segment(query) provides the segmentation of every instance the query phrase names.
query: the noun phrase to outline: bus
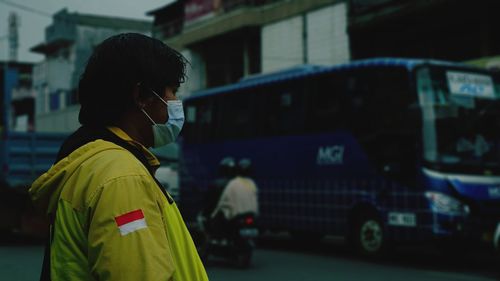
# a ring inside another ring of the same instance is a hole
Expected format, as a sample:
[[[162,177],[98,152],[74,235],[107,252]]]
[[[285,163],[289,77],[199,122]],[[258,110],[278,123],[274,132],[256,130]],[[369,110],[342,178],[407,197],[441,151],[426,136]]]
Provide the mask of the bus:
[[[493,245],[493,236],[500,223],[500,79],[495,73],[458,63],[420,59],[374,58],[332,66],[305,65],[282,71],[247,78],[233,84],[201,91],[184,100],[186,123],[181,137],[180,176],[180,204],[187,221],[194,221],[203,201],[203,195],[212,180],[217,177],[218,162],[225,157],[248,158],[253,162],[253,176],[259,188],[259,224],[263,230],[287,231],[293,235],[318,238],[327,235],[346,237],[362,255],[377,255],[393,243],[444,241],[484,242]]]

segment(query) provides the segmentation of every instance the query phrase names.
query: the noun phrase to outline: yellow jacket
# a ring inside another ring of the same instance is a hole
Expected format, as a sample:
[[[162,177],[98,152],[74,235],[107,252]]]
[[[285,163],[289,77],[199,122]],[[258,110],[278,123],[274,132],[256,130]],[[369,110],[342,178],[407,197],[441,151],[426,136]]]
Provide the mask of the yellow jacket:
[[[79,148],[60,161],[33,183],[30,193],[34,202],[48,213],[55,213],[55,218],[51,248],[51,277],[53,281],[92,280],[146,281],[151,280],[199,281],[208,279],[193,242],[175,203],[170,204],[144,165],[125,149],[110,142],[97,139]],[[152,165],[159,165],[158,161],[146,148],[135,142],[119,128],[109,128],[113,133],[132,144],[141,148]]]

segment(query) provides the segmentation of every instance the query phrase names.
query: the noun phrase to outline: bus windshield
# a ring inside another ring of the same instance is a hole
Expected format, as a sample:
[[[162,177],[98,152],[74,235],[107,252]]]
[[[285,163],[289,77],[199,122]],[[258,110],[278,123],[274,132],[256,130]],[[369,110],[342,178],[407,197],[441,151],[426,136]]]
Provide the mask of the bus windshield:
[[[434,168],[452,172],[469,173],[500,173],[500,80],[498,75],[484,71],[476,71],[468,69],[453,69],[441,67],[426,67],[417,70],[417,84],[423,119],[423,137],[424,159],[426,163]]]

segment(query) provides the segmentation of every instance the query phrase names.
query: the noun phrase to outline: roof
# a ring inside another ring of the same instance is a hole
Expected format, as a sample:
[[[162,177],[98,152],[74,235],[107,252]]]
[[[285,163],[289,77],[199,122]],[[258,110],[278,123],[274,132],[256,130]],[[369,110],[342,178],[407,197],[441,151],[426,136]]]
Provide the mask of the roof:
[[[175,0],[165,5],[150,11],[146,12],[146,15],[153,16],[164,11],[169,9],[170,8],[176,5],[182,4],[183,0]]]
[[[218,94],[255,87],[257,86],[276,83],[320,74],[324,74],[347,70],[374,67],[396,67],[405,68],[409,71],[420,65],[427,64],[446,66],[462,67],[471,68],[471,66],[461,63],[457,63],[435,60],[416,59],[396,58],[374,58],[372,59],[367,59],[331,66],[307,65],[303,65],[268,74],[261,74],[242,79],[236,83],[224,86],[198,91],[191,96],[185,99],[190,100],[210,95]]]
[[[54,20],[60,19],[69,21],[78,25],[92,26],[97,27],[105,27],[119,29],[142,30],[147,31],[151,30],[151,21],[135,19],[116,17],[104,16],[98,15],[80,14],[76,12],[72,13],[68,13],[67,9],[64,9],[54,14]]]
[[[73,42],[73,40],[63,39],[57,39],[50,42],[44,42],[30,48],[31,51],[34,52],[38,53],[45,54],[51,53],[61,48],[71,45]]]

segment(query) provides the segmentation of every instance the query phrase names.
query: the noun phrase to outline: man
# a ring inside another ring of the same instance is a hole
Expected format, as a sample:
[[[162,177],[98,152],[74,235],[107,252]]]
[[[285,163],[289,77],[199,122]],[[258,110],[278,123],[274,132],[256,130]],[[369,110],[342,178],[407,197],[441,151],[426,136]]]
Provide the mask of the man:
[[[217,216],[213,216],[211,215],[217,206],[222,193],[230,180],[236,176],[236,161],[231,157],[225,157],[220,162],[218,168],[218,177],[213,180],[209,185],[203,199],[203,207],[201,214],[198,218],[203,220],[201,223],[212,236],[220,236],[226,234],[227,222],[223,214],[219,212]]]
[[[79,84],[79,99],[81,106],[79,117],[82,127],[69,137],[62,146],[56,164],[33,183],[30,192],[35,204],[47,212],[51,219],[51,240],[41,277],[50,280],[180,280],[191,281],[208,279],[195,247],[175,203],[152,175],[160,162],[148,151],[147,147],[157,147],[173,142],[181,129],[184,119],[181,102],[176,100],[175,93],[180,84],[184,82],[186,61],[184,57],[158,40],[139,34],[128,33],[110,37],[97,46],[88,62]]]
[[[231,157],[225,157],[220,161],[218,169],[218,177],[209,185],[204,197],[203,212],[204,217],[209,218],[211,213],[213,212],[216,207],[220,197],[228,182],[235,177],[236,173],[236,165],[235,160]]]
[[[210,216],[214,219],[222,214],[227,221],[231,220],[239,215],[249,213],[258,214],[258,205],[257,186],[253,180],[249,177],[251,172],[251,161],[248,159],[242,159],[238,162],[237,173],[237,177],[229,181],[223,191],[216,207]]]

